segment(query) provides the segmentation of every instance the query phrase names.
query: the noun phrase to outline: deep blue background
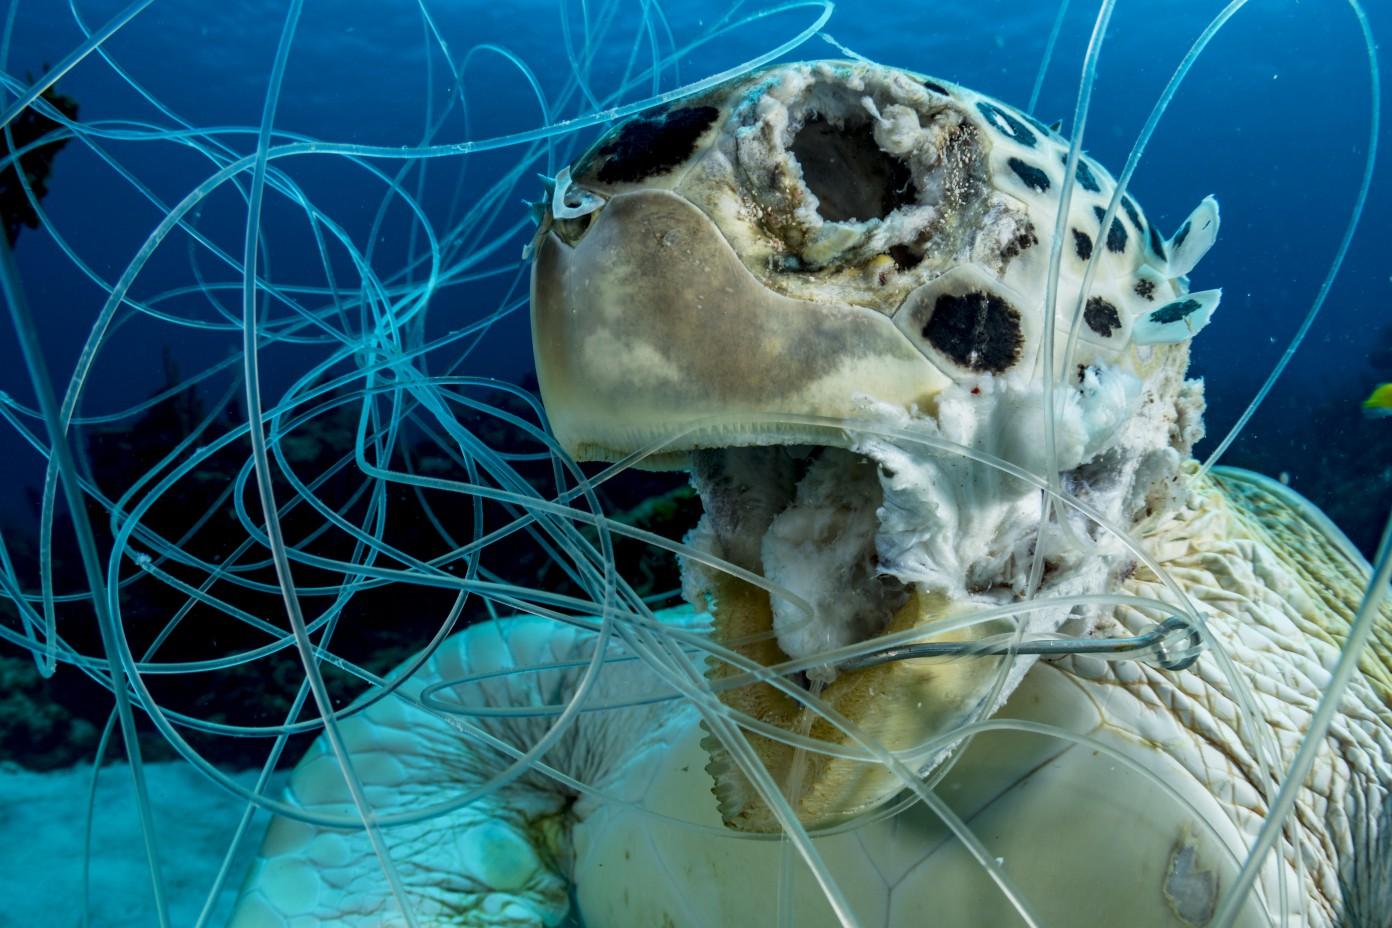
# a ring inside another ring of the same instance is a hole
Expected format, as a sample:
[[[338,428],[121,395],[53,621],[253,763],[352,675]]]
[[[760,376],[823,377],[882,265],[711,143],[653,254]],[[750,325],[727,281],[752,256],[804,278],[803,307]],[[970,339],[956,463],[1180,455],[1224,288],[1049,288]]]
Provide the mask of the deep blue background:
[[[1308,308],[1332,258],[1356,191],[1366,149],[1369,91],[1362,39],[1345,2],[1265,3],[1255,0],[1235,18],[1199,63],[1166,118],[1130,189],[1155,222],[1171,231],[1205,194],[1217,193],[1223,209],[1223,236],[1193,277],[1194,289],[1225,288],[1223,308],[1194,346],[1194,370],[1208,379],[1210,435],[1223,434],[1247,404]],[[436,113],[453,90],[440,48],[428,38],[418,0],[310,0],[298,31],[275,126],[323,139],[387,145],[419,144],[430,86]],[[1281,464],[1299,488],[1312,451],[1323,444],[1357,441],[1358,401],[1375,380],[1392,378],[1371,364],[1392,304],[1392,262],[1388,258],[1392,182],[1386,155],[1359,235],[1319,322],[1286,378],[1229,459]],[[200,127],[257,125],[287,0],[158,0],[106,47],[162,103]],[[920,5],[888,2],[841,4],[826,29],[859,54],[973,86],[1022,107],[1026,103],[1056,7],[1036,0],[983,0]],[[1223,4],[1196,0],[1121,0],[1104,50],[1085,147],[1116,173],[1157,94],[1190,42]],[[161,215],[76,141],[58,157],[45,206],[55,227],[98,274],[114,281]],[[499,43],[528,63],[549,95],[559,90],[567,74],[562,15],[581,41],[580,4],[425,0],[454,60],[478,43]],[[235,332],[202,333],[142,322],[125,327],[106,349],[83,408],[88,414],[116,409],[162,384],[161,351],[170,346],[185,373],[229,354],[237,345]],[[16,253],[57,381],[63,383],[104,296],[57,248],[51,236],[25,230]],[[534,127],[542,121],[535,99],[517,69],[485,53],[466,72],[472,126],[452,115],[439,139],[481,138]],[[66,0],[20,0],[7,72],[21,77],[61,58],[83,40]],[[363,240],[383,189],[338,159],[307,159],[291,168],[321,206]],[[99,59],[90,58],[61,80],[59,89],[80,101],[82,121],[137,118],[172,125]],[[814,19],[816,9],[780,13],[705,46],[681,62],[680,80],[691,81],[740,62],[792,36]],[[112,143],[109,150],[171,204],[212,171],[208,163],[171,143]],[[1047,122],[1071,117],[1082,55],[1097,7],[1074,1],[1036,115]],[[272,204],[267,210],[271,274],[279,282],[323,283],[301,213]],[[531,365],[525,318],[520,314],[493,336],[469,370],[521,379]],[[434,302],[432,324],[442,331],[489,308],[502,296],[501,284],[449,287]],[[611,90],[639,29],[640,4],[627,3],[593,67],[597,89]],[[134,288],[143,297],[191,281],[189,250],[182,241],[161,251]],[[19,512],[35,466],[7,432],[1,511]],[[239,256],[244,208],[229,195],[210,200],[201,225]],[[709,5],[685,0],[664,6],[673,34],[689,40],[718,16]],[[406,251],[405,211],[396,209],[383,231],[374,265],[386,274]],[[442,222],[460,158],[431,165],[427,208]],[[312,355],[278,348],[264,359],[271,397]],[[0,388],[27,401],[32,396],[7,336],[0,340]],[[511,151],[470,161],[464,201],[514,157]],[[95,27],[126,5],[125,0],[73,0],[85,22]],[[195,263],[211,280],[232,280],[231,274],[203,255]],[[836,50],[814,38],[793,57],[836,56]],[[1370,10],[1375,32],[1392,30],[1384,2]],[[512,196],[498,229],[512,225],[524,212]],[[1338,415],[1310,412],[1333,397],[1345,398]],[[189,299],[187,310],[212,319],[206,301]],[[225,136],[245,153],[251,136]],[[678,86],[667,70],[662,89]],[[237,313],[235,293],[223,303]]]

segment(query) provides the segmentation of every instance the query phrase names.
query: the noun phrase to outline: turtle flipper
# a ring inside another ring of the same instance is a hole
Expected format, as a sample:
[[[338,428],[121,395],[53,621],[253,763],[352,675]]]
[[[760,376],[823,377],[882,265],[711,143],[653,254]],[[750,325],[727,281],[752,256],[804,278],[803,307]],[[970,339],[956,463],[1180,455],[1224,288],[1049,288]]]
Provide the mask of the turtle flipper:
[[[370,805],[384,823],[382,836],[415,925],[557,925],[569,910],[570,833],[575,788],[530,768],[499,787],[489,782],[544,736],[557,717],[550,709],[527,715],[472,715],[423,709],[421,695],[431,685],[468,680],[427,693],[426,704],[475,708],[564,705],[573,693],[594,650],[595,634],[558,622],[528,617],[478,624],[448,639],[396,692],[341,723],[343,738]],[[273,820],[243,887],[230,924],[236,928],[255,926],[409,924],[365,831],[319,827],[281,816]],[[660,732],[667,702],[655,706],[582,713],[544,758],[561,777],[603,789],[623,774],[628,758]],[[355,810],[335,758],[322,736],[295,768],[287,788],[287,800],[313,814],[352,818]],[[650,693],[659,685],[638,661],[605,664],[590,697],[609,706],[640,690]],[[417,823],[389,824],[392,815],[433,808],[437,811]]]
[[[1216,197],[1206,196],[1169,240],[1166,250],[1169,256],[1169,271],[1172,277],[1185,277],[1207,253],[1216,240],[1219,228],[1219,209]]]

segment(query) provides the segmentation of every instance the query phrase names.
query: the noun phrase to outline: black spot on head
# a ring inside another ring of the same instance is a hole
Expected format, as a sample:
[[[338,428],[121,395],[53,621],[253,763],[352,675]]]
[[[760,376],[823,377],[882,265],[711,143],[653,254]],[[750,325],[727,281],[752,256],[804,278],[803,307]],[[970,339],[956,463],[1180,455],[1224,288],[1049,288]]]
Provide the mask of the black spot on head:
[[[1028,147],[1035,147],[1038,143],[1035,135],[1026,124],[1013,115],[986,101],[978,101],[977,106],[978,110],[990,125],[1004,135]]]
[[[1150,225],[1147,231],[1152,251],[1163,260],[1166,259],[1165,244],[1158,231],[1154,225]]]
[[[1008,165],[1025,185],[1038,192],[1047,192],[1051,185],[1048,176],[1042,169],[1013,157],[1008,160]]]
[[[1075,173],[1076,180],[1082,188],[1090,192],[1097,193],[1101,191],[1100,185],[1090,167],[1081,156],[1076,164]],[[1061,162],[1066,165],[1068,156],[1067,152],[1062,152],[1060,156]]]
[[[1121,204],[1127,215],[1138,231],[1145,231],[1146,227],[1141,218],[1137,207],[1128,195],[1123,195]]]
[[[607,183],[634,182],[665,173],[683,162],[692,154],[699,139],[718,117],[720,110],[710,106],[680,108],[663,112],[651,112],[634,117],[619,127],[618,134],[601,147],[597,153],[607,159],[596,175],[599,181]]]
[[[959,296],[944,294],[937,297],[932,315],[922,330],[923,337],[938,350],[958,364],[973,371],[1000,373],[1012,367],[1020,358],[1024,342],[1019,312],[999,296],[979,291],[973,291]]]
[[[1106,244],[1108,251],[1115,253],[1121,253],[1125,251],[1128,239],[1128,233],[1118,218],[1114,217],[1107,233]],[[1093,206],[1094,213],[1099,222],[1105,217],[1105,210],[1099,206]]]
[[[1093,250],[1093,243],[1091,237],[1084,232],[1075,228],[1071,230],[1074,239],[1075,247],[1075,252],[1080,260],[1085,261],[1090,260]]]
[[[1153,301],[1156,287],[1153,281],[1145,278],[1141,278],[1136,281],[1133,289],[1136,294],[1149,301]]]
[[[1026,113],[1020,112],[1016,114],[1036,129],[1041,134],[1048,136],[1054,133],[1054,130],[1044,124],[1039,120]]]
[[[1169,303],[1162,307],[1150,313],[1150,321],[1160,324],[1166,324],[1179,321],[1202,307],[1198,301],[1191,299],[1184,299]]]
[[[1087,302],[1084,312],[1084,320],[1091,330],[1102,337],[1110,337],[1112,333],[1121,327],[1121,321],[1120,316],[1115,306],[1101,297],[1091,297]]]
[[[1123,224],[1114,217],[1107,238],[1107,246],[1108,250],[1114,253],[1121,253],[1125,251],[1128,239],[1128,235]]]
[[[1187,219],[1176,233],[1173,239],[1173,247],[1179,249],[1187,238],[1191,230],[1191,224]]]
[[[931,92],[946,96],[951,96],[950,92],[942,85],[929,80],[922,80],[921,85]]]
[[[1004,245],[1001,252],[1001,257],[1007,261],[1016,257],[1024,251],[1038,243],[1038,238],[1032,223],[1027,223],[1016,235],[1016,236]]]

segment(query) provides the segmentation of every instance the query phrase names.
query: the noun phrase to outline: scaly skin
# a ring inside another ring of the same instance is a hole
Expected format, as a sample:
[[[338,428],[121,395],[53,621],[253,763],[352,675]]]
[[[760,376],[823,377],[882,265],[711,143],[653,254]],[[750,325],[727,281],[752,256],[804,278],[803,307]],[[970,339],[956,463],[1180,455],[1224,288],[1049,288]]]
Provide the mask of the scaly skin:
[[[1203,612],[1252,697],[1256,726],[1241,727],[1234,690],[1211,651],[1189,669],[1172,674],[1137,662],[1078,657],[1035,665],[997,718],[1055,725],[1093,740],[1081,743],[1013,731],[980,734],[937,791],[997,858],[1041,925],[1204,925],[1260,825],[1268,795],[1251,739],[1270,737],[1278,774],[1299,747],[1368,574],[1295,494],[1253,476],[1230,472],[1195,485],[1179,510],[1141,529],[1142,541]],[[777,925],[783,844],[722,831],[704,764],[696,711],[680,702],[658,702],[646,707],[585,713],[546,760],[596,791],[586,796],[535,771],[455,812],[385,833],[418,925],[556,925],[564,916],[570,879],[585,923],[596,926]],[[1389,804],[1392,776],[1392,623],[1386,610],[1286,831],[1238,925],[1278,924],[1278,867],[1284,871],[1292,924],[1361,926],[1387,909]],[[921,925],[1003,925],[1020,923],[1010,904],[932,812],[917,804],[893,817],[815,841],[862,925]],[[243,890],[233,925],[403,924],[364,836],[276,820]],[[345,736],[373,802],[385,813],[448,800],[502,769],[503,761],[446,721],[392,697],[345,724]],[[401,691],[408,698],[436,680],[589,657],[595,640],[589,632],[525,617],[476,626],[452,638]],[[581,667],[492,678],[454,692],[470,705],[515,706],[562,703],[574,689]],[[341,778],[322,743],[295,770],[290,799],[309,808],[349,809]],[[660,693],[663,685],[635,661],[602,673],[595,705]],[[798,926],[837,924],[804,867],[794,859],[788,894]],[[493,735],[522,749],[536,742],[549,722],[534,718],[475,720]],[[1125,607],[1102,622],[1101,635],[1135,635],[1152,621]],[[1157,579],[1142,567],[1124,583],[1124,593],[1164,597]],[[690,614],[678,611],[663,618],[688,626]]]

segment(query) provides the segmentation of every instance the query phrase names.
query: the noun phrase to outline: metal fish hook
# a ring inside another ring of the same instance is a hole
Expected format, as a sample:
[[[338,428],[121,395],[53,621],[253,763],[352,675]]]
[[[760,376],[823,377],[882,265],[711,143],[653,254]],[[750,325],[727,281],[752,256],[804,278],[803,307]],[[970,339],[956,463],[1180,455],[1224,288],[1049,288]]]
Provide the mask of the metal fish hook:
[[[1186,618],[1172,616],[1142,635],[1116,638],[1065,638],[1021,641],[1013,648],[1006,645],[965,642],[927,642],[904,645],[866,654],[840,663],[839,670],[858,670],[894,661],[929,657],[1025,655],[1058,656],[1070,654],[1112,655],[1127,659],[1143,660],[1163,670],[1178,671],[1190,667],[1202,653],[1203,643],[1197,630]]]

